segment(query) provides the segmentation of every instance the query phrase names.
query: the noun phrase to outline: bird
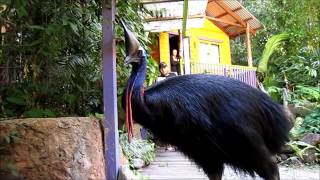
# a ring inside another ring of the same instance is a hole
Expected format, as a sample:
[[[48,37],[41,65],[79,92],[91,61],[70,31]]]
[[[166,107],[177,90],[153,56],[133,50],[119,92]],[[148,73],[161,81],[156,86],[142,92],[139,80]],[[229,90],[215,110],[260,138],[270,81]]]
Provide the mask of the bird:
[[[199,74],[184,75],[173,77],[147,87],[144,86],[147,68],[147,53],[131,30],[122,22],[124,30],[126,53],[124,63],[131,66],[131,73],[124,91],[122,106],[126,113],[126,122],[129,140],[132,135],[133,120],[151,131],[154,136],[166,143],[173,145],[202,168],[210,180],[221,180],[225,165],[232,167],[235,171],[246,173],[254,177],[255,173],[266,180],[280,180],[279,170],[274,155],[280,152],[282,147],[288,140],[288,136],[291,126],[290,122],[282,106],[272,100],[269,96],[253,87],[232,78],[217,75]]]

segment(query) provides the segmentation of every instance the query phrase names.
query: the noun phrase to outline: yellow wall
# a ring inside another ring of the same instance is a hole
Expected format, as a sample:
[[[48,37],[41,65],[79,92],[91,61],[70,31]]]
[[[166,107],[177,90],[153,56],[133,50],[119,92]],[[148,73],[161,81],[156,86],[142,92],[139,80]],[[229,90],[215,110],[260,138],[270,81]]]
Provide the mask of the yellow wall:
[[[204,27],[202,28],[193,28],[189,30],[187,35],[190,37],[190,41],[191,61],[194,62],[198,62],[199,60],[199,46],[200,42],[202,42],[219,45],[220,57],[220,64],[231,64],[231,59],[230,44],[228,35],[216,26],[210,21],[206,19],[204,23]],[[207,39],[205,40],[202,39]]]
[[[159,40],[160,56],[160,62],[164,62],[169,65],[170,63],[170,53],[169,38],[169,34],[164,32],[161,32],[159,36]]]
[[[216,26],[210,21],[206,19],[205,20],[203,28],[192,28],[186,31],[186,35],[190,38],[190,50],[191,62],[199,62],[199,46],[200,42],[202,42],[219,45],[220,57],[220,64],[231,64],[231,59],[230,44],[228,35]],[[160,57],[160,61],[165,62],[168,64],[170,63],[170,55],[169,38],[169,34],[165,32],[161,32],[159,38]]]

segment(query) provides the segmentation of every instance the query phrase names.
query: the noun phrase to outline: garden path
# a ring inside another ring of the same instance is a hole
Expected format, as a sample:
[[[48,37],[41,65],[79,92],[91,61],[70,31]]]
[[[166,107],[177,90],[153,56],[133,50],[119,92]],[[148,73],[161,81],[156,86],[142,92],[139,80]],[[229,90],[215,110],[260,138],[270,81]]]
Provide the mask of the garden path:
[[[207,176],[191,161],[180,152],[178,151],[170,152],[172,151],[166,151],[163,149],[158,149],[154,161],[148,166],[140,170],[139,170],[143,175],[146,179],[153,180],[208,180]],[[320,166],[305,167],[307,166],[299,167],[292,167],[280,166],[280,172],[281,180],[320,180]],[[223,180],[254,180],[254,178],[247,176],[243,174],[236,174],[233,170],[226,166],[224,173]],[[262,178],[256,177],[255,180],[259,180]]]

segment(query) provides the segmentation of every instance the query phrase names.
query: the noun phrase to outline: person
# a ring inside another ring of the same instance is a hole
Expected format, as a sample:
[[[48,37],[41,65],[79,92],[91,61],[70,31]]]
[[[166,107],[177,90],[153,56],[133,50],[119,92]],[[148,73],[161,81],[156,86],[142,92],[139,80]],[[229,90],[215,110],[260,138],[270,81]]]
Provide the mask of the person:
[[[168,65],[164,62],[160,62],[159,64],[160,78],[159,76],[156,80],[156,82],[158,82],[167,78],[176,76],[176,73],[172,73],[170,70]]]
[[[173,72],[177,74],[178,75],[180,75],[180,57],[178,55],[178,51],[175,49],[173,49],[172,52],[170,59],[171,67],[171,72]]]

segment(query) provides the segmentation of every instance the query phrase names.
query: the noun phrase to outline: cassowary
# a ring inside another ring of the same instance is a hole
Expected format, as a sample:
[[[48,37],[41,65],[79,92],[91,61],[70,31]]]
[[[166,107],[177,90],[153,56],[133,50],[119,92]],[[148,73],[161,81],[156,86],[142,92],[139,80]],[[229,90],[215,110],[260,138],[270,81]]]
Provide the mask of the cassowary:
[[[281,148],[288,139],[288,133],[291,126],[287,117],[281,106],[273,102],[269,96],[239,81],[226,77],[214,75],[186,75],[169,78],[146,89],[143,85],[146,77],[146,69],[147,63],[145,50],[140,45],[133,33],[123,24],[125,30],[126,52],[125,64],[132,64],[132,71],[124,95],[125,101],[123,105],[127,115],[126,122],[128,128],[129,138],[132,134],[132,119],[151,131],[161,141],[174,145],[203,169],[210,179],[221,179],[225,163],[236,170],[247,173],[253,176],[255,172],[265,180],[279,180],[279,171],[273,155],[279,152]]]

